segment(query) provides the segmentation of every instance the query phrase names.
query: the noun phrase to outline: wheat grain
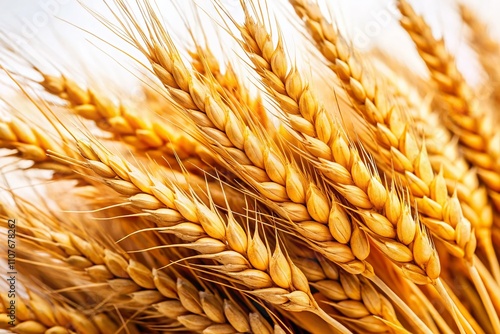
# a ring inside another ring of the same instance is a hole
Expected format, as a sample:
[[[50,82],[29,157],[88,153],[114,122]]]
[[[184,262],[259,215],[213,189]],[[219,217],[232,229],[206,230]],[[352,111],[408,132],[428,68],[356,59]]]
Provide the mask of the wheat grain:
[[[246,105],[253,112],[249,113],[250,121],[262,125],[265,130],[269,133],[273,133],[275,131],[273,126],[269,119],[260,96],[254,97],[250,94],[249,89],[243,84],[231,63],[226,64],[224,73],[221,72],[221,68],[218,61],[209,48],[202,48],[198,45],[197,52],[190,52],[192,59],[193,68],[201,75],[201,81],[205,75],[212,76],[221,86],[217,87],[218,93],[228,99],[229,104],[231,100],[235,100],[240,104]]]
[[[83,118],[95,121],[97,126],[116,135],[125,142],[141,151],[146,151],[151,156],[156,156],[169,160],[171,166],[177,166],[175,156],[181,159],[192,159],[192,163],[185,166],[190,167],[197,166],[189,169],[195,173],[199,168],[208,170],[201,159],[211,159],[204,148],[187,135],[175,130],[174,126],[156,120],[152,120],[145,116],[143,111],[141,114],[122,104],[117,106],[105,96],[91,89],[84,89],[75,82],[63,76],[52,76],[40,72],[44,79],[39,83],[47,91],[69,102],[73,111]],[[173,107],[166,104],[166,110],[161,113],[166,113]],[[214,161],[208,160],[209,165]],[[160,163],[163,159],[157,159]]]
[[[0,119],[0,148],[16,149],[18,157],[26,160],[30,160],[34,162],[33,167],[51,170],[61,174],[68,174],[72,172],[68,167],[47,157],[47,150],[51,150],[59,152],[65,152],[69,154],[68,150],[59,145],[51,135],[46,133],[38,127],[28,123],[13,115],[10,120],[6,119]]]
[[[345,316],[353,319],[353,323],[362,328],[371,332],[381,332],[390,330],[390,326],[377,319],[378,316],[395,326],[401,326],[391,303],[375,289],[367,279],[353,275],[328,262],[320,256],[316,254],[317,260],[314,258],[300,258],[295,261],[298,267],[302,269],[309,281],[311,286],[316,289],[324,296],[328,299],[327,303],[335,308]]]

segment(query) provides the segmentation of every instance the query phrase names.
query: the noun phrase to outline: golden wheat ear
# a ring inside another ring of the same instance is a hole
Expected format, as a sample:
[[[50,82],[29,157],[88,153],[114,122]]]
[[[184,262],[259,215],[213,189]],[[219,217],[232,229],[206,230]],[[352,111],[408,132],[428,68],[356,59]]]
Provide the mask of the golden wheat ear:
[[[161,109],[152,110],[159,114],[156,118],[151,116],[149,111],[144,108],[140,112],[122,104],[116,106],[106,94],[90,88],[84,88],[65,76],[53,76],[45,74],[42,70],[35,68],[44,78],[39,83],[46,91],[61,98],[69,104],[69,108],[77,115],[85,119],[92,120],[99,128],[115,135],[116,139],[130,145],[138,151],[154,158],[159,163],[163,164],[168,163],[171,167],[176,165],[176,157],[184,160],[191,159],[190,163],[184,164],[193,174],[205,169],[210,170],[203,160],[208,158],[208,163],[212,163],[209,156],[204,153],[205,149],[173,124],[158,120],[159,117],[169,116],[173,107],[166,98],[161,98]]]
[[[447,51],[443,40],[436,40],[433,36],[430,28],[422,17],[417,15],[411,6],[405,1],[399,1],[399,8],[403,16],[401,24],[414,41],[424,61],[431,72],[431,76],[441,93],[440,97],[446,106],[445,111],[449,128],[458,138],[466,158],[470,163],[478,168],[479,177],[488,189],[492,202],[497,210],[500,210],[500,203],[497,203],[500,166],[498,162],[500,155],[498,134],[493,130],[492,114],[485,110],[479,110],[477,102],[472,90],[456,67],[454,57]]]
[[[48,57],[19,46],[9,33],[0,30],[0,85],[8,81],[7,90],[0,93],[0,240],[13,239],[13,228],[2,222],[15,217],[16,268],[20,285],[16,301],[18,319],[15,325],[8,324],[10,298],[0,293],[0,327],[19,334],[181,333],[218,334],[255,333],[260,334],[395,333],[500,333],[500,269],[495,252],[500,246],[499,172],[500,142],[493,129],[495,115],[489,108],[497,105],[499,71],[484,62],[498,59],[498,43],[487,37],[471,6],[459,8],[471,45],[489,75],[488,89],[473,91],[471,82],[459,73],[453,57],[406,1],[398,0],[401,23],[415,41],[417,50],[430,70],[430,79],[417,78],[404,64],[395,64],[391,57],[358,52],[355,41],[346,37],[336,14],[331,16],[314,0],[290,0],[273,13],[275,3],[261,0],[177,2],[105,0],[110,16],[81,4],[120,41],[115,45],[96,34],[87,35],[131,59],[135,66],[122,66],[139,80],[143,94],[118,95],[123,91],[130,92],[131,82],[123,81],[102,89],[92,83],[105,82],[109,73],[100,71],[93,62],[67,48],[62,49],[72,63],[61,72],[62,54]],[[0,267],[8,255],[5,241],[0,243]],[[80,68],[87,69],[86,84],[76,80]],[[52,64],[59,74],[49,75],[44,64]],[[41,168],[59,172],[49,179]],[[12,172],[24,180],[12,180]],[[123,63],[111,53],[112,61]]]
[[[495,65],[500,59],[500,43],[491,37],[490,27],[473,11],[473,9],[464,4],[459,4],[459,10],[462,21],[466,24],[469,29],[468,39],[471,46],[476,52],[480,63],[489,79],[486,88],[497,107],[500,103],[500,69]]]
[[[139,331],[134,325],[126,325],[126,329],[122,327],[120,320],[117,314],[109,313],[85,314],[76,309],[54,299],[43,293],[38,293],[28,290],[27,296],[16,300],[17,312],[17,318],[12,327],[7,311],[10,303],[5,293],[1,295],[0,305],[2,309],[0,312],[0,329],[6,329],[16,333],[53,333],[68,334],[77,332],[80,333],[122,333],[139,333]]]
[[[130,196],[131,204],[159,223],[158,230],[173,234],[191,243],[179,244],[180,247],[192,248],[201,254],[184,259],[205,259],[219,261],[219,266],[213,266],[219,273],[221,272],[250,289],[249,293],[272,304],[292,312],[308,311],[317,314],[333,326],[338,326],[343,332],[349,332],[329,316],[315,303],[301,271],[286,258],[278,243],[273,252],[260,238],[256,229],[255,239],[248,240],[248,233],[235,222],[233,216],[229,214],[227,223],[213,205],[205,205],[191,192],[184,192],[174,184],[163,184],[128,164],[125,160],[119,159],[101,147],[83,142],[78,142],[82,154],[87,160],[98,162],[101,168],[97,170],[110,187],[122,194]],[[295,275],[292,283],[292,277],[287,277],[287,273]],[[105,163],[114,161],[113,165]]]

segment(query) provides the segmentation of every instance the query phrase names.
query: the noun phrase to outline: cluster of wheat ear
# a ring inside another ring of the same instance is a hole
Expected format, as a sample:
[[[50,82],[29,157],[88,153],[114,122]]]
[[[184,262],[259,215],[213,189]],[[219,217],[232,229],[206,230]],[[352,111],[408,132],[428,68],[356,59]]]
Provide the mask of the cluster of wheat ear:
[[[305,0],[269,1],[212,2],[214,15],[192,5],[193,13],[179,12],[184,25],[172,28],[157,2],[114,0],[106,3],[112,15],[92,14],[132,50],[129,63],[122,67],[138,79],[139,92],[125,96],[118,87],[101,88],[107,72],[89,70],[84,81],[78,73],[85,57],[68,66],[58,66],[56,57],[13,44],[8,31],[0,33],[0,60],[1,236],[0,329],[23,334],[102,333],[358,333],[500,333],[500,117],[500,46],[474,11],[463,4],[455,6],[470,45],[484,71],[483,85],[472,85],[457,68],[455,57],[406,0],[396,0],[401,33],[406,31],[428,72],[422,76],[381,51],[358,50],[325,6]],[[215,34],[203,33],[208,26]]]

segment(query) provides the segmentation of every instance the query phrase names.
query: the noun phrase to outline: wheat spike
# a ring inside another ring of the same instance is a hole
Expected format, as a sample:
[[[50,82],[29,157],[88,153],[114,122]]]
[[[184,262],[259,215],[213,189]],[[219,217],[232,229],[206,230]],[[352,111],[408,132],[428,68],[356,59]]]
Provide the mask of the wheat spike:
[[[266,138],[265,134],[252,129],[243,122],[238,111],[225,104],[222,99],[210,91],[210,87],[197,80],[183,64],[167,33],[159,25],[157,38],[164,44],[165,49],[149,45],[152,51],[143,50],[151,62],[154,69],[174,100],[186,111],[202,132],[198,133],[218,155],[219,163],[224,164],[228,161],[241,167],[237,174],[257,189],[259,193],[273,203],[277,211],[287,219],[298,223],[306,221],[316,222],[318,229],[323,229],[320,225],[328,224],[329,212],[337,224],[344,224],[348,230],[347,224],[351,224],[343,208],[325,195],[296,165],[289,163],[279,148]],[[367,255],[367,251],[363,250],[358,258],[347,245],[327,236],[326,239],[311,240],[316,244],[323,242],[323,246],[317,248],[333,261],[342,265],[349,271],[359,273],[365,271],[364,259]],[[141,46],[140,41],[135,41],[136,45]]]
[[[475,169],[471,168],[460,152],[457,144],[450,135],[436,114],[431,112],[430,108],[426,107],[426,103],[416,95],[411,93],[406,85],[393,74],[387,74],[390,81],[397,84],[392,85],[396,96],[403,95],[402,102],[411,114],[411,119],[425,142],[428,150],[429,160],[434,170],[442,171],[450,197],[456,192],[464,215],[471,223],[480,247],[484,249],[495,277],[500,277],[498,262],[492,242],[491,232],[493,220],[493,209],[488,199],[486,188],[480,183]]]
[[[206,75],[211,76],[216,80],[219,85],[217,88],[219,94],[227,98],[229,103],[231,100],[235,100],[240,104],[246,105],[252,112],[248,115],[251,119],[251,121],[261,125],[270,133],[274,132],[273,126],[270,121],[262,102],[261,96],[253,97],[246,86],[241,81],[233,65],[228,62],[225,65],[225,70],[223,73],[218,61],[209,48],[204,48],[198,47],[198,52],[189,52],[193,59],[192,63],[193,67],[202,77]]]
[[[343,270],[320,255],[309,254],[307,257],[300,257],[295,259],[295,263],[302,270],[309,281],[311,286],[317,290],[326,298],[325,302],[332,306],[345,316],[351,319],[354,324],[368,331],[375,332],[389,331],[391,327],[382,321],[378,320],[378,316],[394,326],[402,326],[398,320],[395,311],[391,302],[378,292],[369,280],[359,275],[353,275]],[[295,249],[292,245],[289,249]]]
[[[47,157],[47,151],[51,150],[59,152],[71,153],[61,145],[57,143],[55,139],[38,127],[27,122],[16,116],[12,116],[10,120],[5,118],[0,119],[0,148],[14,149],[18,152],[16,155],[23,159],[34,161],[33,167],[52,170],[61,174],[68,174],[72,172],[67,166],[51,159]]]
[[[16,298],[16,317],[14,321],[9,316],[8,309],[10,302],[6,294],[2,293],[0,300],[0,315],[0,329],[7,329],[14,333],[25,334],[29,333],[44,334],[52,334],[56,333],[61,334],[79,333],[84,334],[103,334],[111,332],[116,333],[139,333],[133,326],[127,326],[127,330],[120,328],[120,324],[114,319],[105,313],[90,315],[85,314],[61,302],[57,302],[53,300],[47,301],[46,296],[40,295],[28,290],[26,298]],[[14,327],[9,324],[11,321],[15,322]]]
[[[378,87],[372,76],[358,61],[336,30],[321,14],[318,7],[301,0],[291,2],[299,16],[304,18],[311,34],[317,46],[334,69],[345,85],[347,91],[355,102],[354,106],[356,111],[362,115],[376,135],[375,140],[376,148],[371,138],[361,138],[364,145],[383,161],[377,164],[383,169],[393,165],[393,172],[399,173],[406,182],[421,215],[421,219],[434,235],[445,242],[449,251],[459,257],[463,257],[470,261],[475,250],[476,240],[470,222],[464,218],[457,197],[449,197],[442,173],[435,174],[429,160],[425,145],[419,148],[418,141],[405,124],[401,122],[399,112],[391,107],[390,101],[382,95],[384,91]]]
[[[227,299],[223,299],[212,292],[205,286],[203,290],[198,290],[194,284],[177,272],[168,273],[164,270],[152,269],[122,253],[105,247],[97,242],[89,242],[74,233],[48,229],[46,224],[27,216],[26,223],[41,231],[27,230],[28,234],[35,232],[36,238],[27,238],[26,241],[33,241],[56,254],[60,254],[66,263],[78,271],[84,271],[93,282],[106,283],[110,290],[117,296],[127,296],[129,300],[126,305],[129,309],[135,305],[139,307],[151,307],[161,316],[179,321],[187,330],[212,332],[223,329],[232,333],[237,332],[248,332],[250,312],[245,313],[231,301]],[[199,243],[208,251],[215,248],[219,249],[224,246]],[[107,302],[115,302],[117,307],[123,304],[123,299],[115,298]],[[57,217],[46,217],[53,221],[49,224],[53,224]]]
[[[213,210],[213,204],[207,206],[190,193],[184,192],[174,185],[165,184],[135,168],[102,148],[80,141],[78,146],[83,157],[90,161],[98,162],[102,168],[93,170],[103,178],[106,184],[119,193],[129,196],[130,204],[145,213],[161,228],[162,232],[173,233],[178,237],[192,243],[178,246],[191,248],[202,254],[194,258],[212,259],[220,263],[215,269],[251,289],[249,293],[272,304],[293,312],[309,311],[316,312],[342,331],[347,331],[318,307],[310,293],[308,285],[301,282],[303,274],[284,254],[278,243],[273,252],[261,240],[257,229],[252,237],[241,228],[229,228],[234,218],[230,211],[227,225],[218,212]],[[343,252],[335,254],[335,258],[342,259],[346,258],[345,251],[341,245],[331,244],[330,249],[331,253]],[[301,281],[300,286],[294,284]],[[229,245],[224,244],[227,239]]]
[[[396,0],[396,7],[361,9],[372,17],[361,26],[342,14],[351,4],[331,4],[313,0],[184,1],[106,0],[95,3],[77,2],[111,37],[92,23],[78,30],[58,29],[58,38],[45,40],[47,30],[39,26],[41,12],[21,23],[7,19],[0,29],[0,236],[0,267],[6,265],[17,284],[8,281],[9,293],[15,288],[16,324],[9,323],[12,297],[0,292],[0,332],[25,334],[174,333],[224,334],[430,333],[500,333],[500,265],[497,258],[500,241],[500,135],[496,134],[499,72],[492,64],[499,59],[500,44],[481,18],[480,8],[462,4],[444,14],[465,29],[452,31],[469,45],[457,50],[457,60],[475,50],[479,72],[463,76],[447,44],[405,0]],[[406,58],[406,53],[392,53],[393,29],[408,33],[422,60]],[[72,7],[49,8],[42,13],[44,18],[63,17],[54,24],[66,26]],[[93,51],[70,47],[81,37],[97,47]],[[385,25],[395,16],[402,27]],[[59,43],[66,34],[72,43]],[[348,12],[361,19],[363,12]]]
[[[500,70],[494,65],[500,58],[500,46],[498,42],[493,39],[490,35],[488,27],[466,4],[459,4],[458,7],[462,20],[468,27],[470,31],[469,38],[469,42],[475,51],[482,66],[489,78],[487,89],[492,91],[490,93],[493,100],[498,105],[500,102],[500,94],[498,90],[500,82]]]
[[[458,138],[466,159],[477,168],[480,179],[487,187],[492,201],[496,210],[500,210],[500,148],[500,138],[493,128],[492,114],[478,108],[477,102],[474,98],[472,91],[456,67],[453,56],[446,50],[443,40],[436,40],[433,36],[430,28],[422,17],[417,15],[408,2],[399,0],[398,4],[403,17],[400,22],[402,26],[408,33],[415,43],[420,54],[429,69],[433,80],[440,90],[442,100],[447,104],[446,116],[449,121],[447,124],[449,128]]]
[[[94,90],[82,88],[75,82],[63,76],[52,76],[40,72],[44,79],[39,83],[47,91],[69,102],[74,113],[86,119],[95,121],[97,126],[116,135],[123,141],[141,151],[145,151],[151,156],[157,156],[163,159],[157,159],[160,163],[164,158],[174,162],[170,165],[176,166],[174,155],[181,159],[196,159],[191,162],[198,167],[190,170],[194,172],[200,168],[207,168],[200,159],[209,159],[210,155],[206,154],[204,148],[187,135],[175,130],[174,126],[160,121],[149,119],[143,112],[139,113],[122,104],[117,106],[105,96]],[[169,114],[168,109],[173,108],[165,102],[162,106],[168,110],[163,110],[161,114]],[[192,164],[186,164],[188,168]]]
[[[299,72],[293,68],[287,68],[284,50],[280,40],[277,47],[273,47],[271,37],[262,25],[255,22],[247,14],[245,26],[240,27],[247,48],[252,45],[258,49],[249,50],[253,62],[274,97],[280,102],[282,109],[289,116],[290,127],[301,135],[303,145],[317,164],[318,168],[340,194],[349,201],[360,215],[366,227],[380,238],[396,239],[398,252],[388,252],[388,256],[399,262],[412,261],[411,252],[406,251],[406,245],[413,244],[418,226],[411,215],[409,207],[404,207],[395,190],[386,189],[378,175],[370,172],[355,148],[349,145],[339,128],[335,128],[328,113],[320,104]],[[334,236],[339,235],[347,238],[353,232],[342,230],[342,224],[331,224],[330,228]],[[358,238],[351,239],[351,247],[356,250]],[[403,261],[402,253],[409,254],[409,258]],[[357,238],[360,229],[354,229]],[[262,50],[267,50],[265,55]]]

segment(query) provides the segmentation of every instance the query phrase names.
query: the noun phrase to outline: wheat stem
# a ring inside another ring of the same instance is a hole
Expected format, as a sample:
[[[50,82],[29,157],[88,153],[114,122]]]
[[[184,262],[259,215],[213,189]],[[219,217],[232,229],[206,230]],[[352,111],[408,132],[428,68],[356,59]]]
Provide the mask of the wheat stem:
[[[500,333],[500,320],[496,312],[490,296],[480,276],[476,267],[471,265],[469,268],[469,272],[476,288],[486,309],[488,316],[493,327],[494,332]]]
[[[413,322],[415,326],[423,331],[428,334],[433,333],[424,322],[417,316],[415,314],[407,304],[384,283],[381,279],[376,276],[371,277],[367,277],[378,287],[396,304],[405,315],[409,319]]]
[[[491,275],[487,269],[476,255],[474,258],[474,265],[482,279],[492,297],[492,301],[494,304],[496,310],[500,315],[500,287]]]
[[[443,299],[448,310],[453,317],[454,320],[459,329],[461,334],[470,333],[475,333],[468,322],[463,316],[451,298],[441,279],[436,279],[434,286],[441,297]],[[466,332],[465,327],[467,330]]]
[[[427,311],[430,312],[434,320],[442,331],[447,334],[452,334],[454,333],[440,314],[429,300],[415,284],[409,284],[410,287],[413,292],[417,297],[425,306]]]
[[[318,314],[320,317],[322,319],[330,325],[341,333],[347,333],[345,334],[352,333],[352,332],[344,326],[337,321],[335,320],[323,310],[318,306],[317,306],[319,311]]]

